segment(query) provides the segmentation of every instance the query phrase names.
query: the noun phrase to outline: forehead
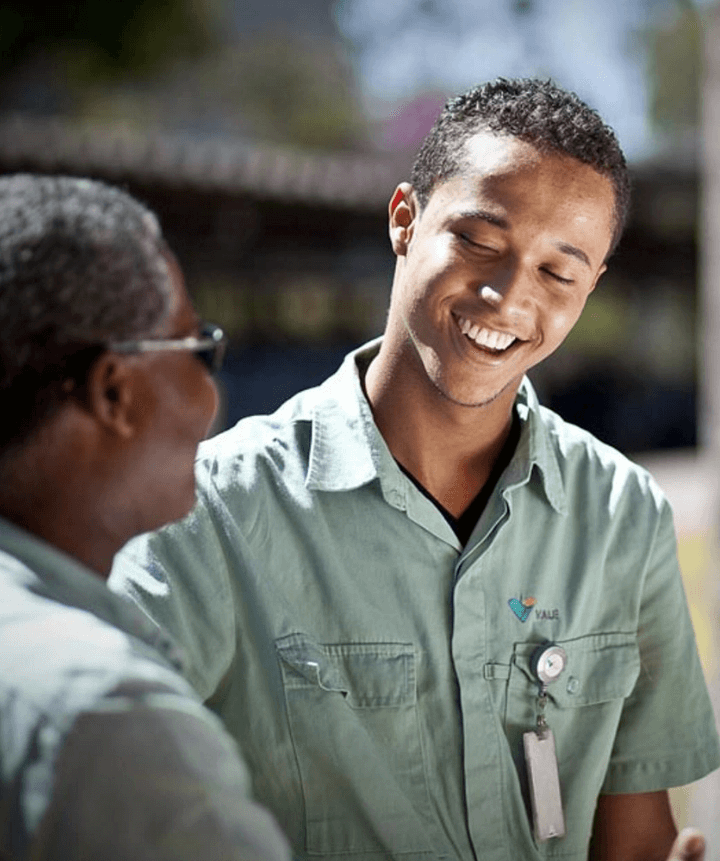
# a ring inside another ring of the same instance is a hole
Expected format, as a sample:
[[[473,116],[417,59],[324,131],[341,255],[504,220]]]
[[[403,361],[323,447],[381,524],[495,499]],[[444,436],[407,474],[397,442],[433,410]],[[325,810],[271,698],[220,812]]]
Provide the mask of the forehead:
[[[446,212],[459,211],[477,206],[485,210],[496,211],[500,219],[523,217],[540,225],[560,227],[562,221],[607,237],[608,249],[613,236],[615,194],[612,182],[592,167],[564,154],[541,151],[531,144],[511,136],[482,131],[473,136],[465,143],[460,161],[460,172],[437,185],[430,197],[427,208],[436,207]]]
[[[463,146],[460,162],[460,173],[456,175],[471,181],[485,180],[485,187],[491,187],[492,181],[516,179],[532,180],[568,190],[572,189],[581,196],[598,198],[601,203],[614,202],[614,190],[611,180],[591,166],[563,153],[540,150],[532,144],[512,136],[485,131],[481,131],[468,139]]]
[[[462,175],[491,174],[500,174],[513,170],[537,166],[549,155],[541,153],[534,145],[513,136],[486,131],[480,131],[467,139],[463,145],[460,160]]]

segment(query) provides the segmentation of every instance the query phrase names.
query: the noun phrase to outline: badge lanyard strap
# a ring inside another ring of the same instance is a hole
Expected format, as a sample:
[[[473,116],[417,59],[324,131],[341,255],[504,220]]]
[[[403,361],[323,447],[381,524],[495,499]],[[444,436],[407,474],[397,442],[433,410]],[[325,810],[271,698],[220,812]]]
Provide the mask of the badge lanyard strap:
[[[540,681],[539,692],[536,702],[537,717],[536,724],[536,732],[538,736],[542,737],[547,731],[549,727],[547,722],[545,709],[547,704],[547,684]]]

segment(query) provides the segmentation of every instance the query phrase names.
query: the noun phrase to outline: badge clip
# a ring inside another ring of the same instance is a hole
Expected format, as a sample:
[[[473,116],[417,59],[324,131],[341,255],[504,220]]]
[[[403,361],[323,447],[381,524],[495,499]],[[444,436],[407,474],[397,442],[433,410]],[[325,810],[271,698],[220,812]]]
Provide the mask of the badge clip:
[[[539,691],[536,705],[537,717],[535,730],[522,734],[528,776],[535,837],[539,843],[552,839],[565,836],[565,825],[554,735],[547,722],[545,711],[547,700],[547,686],[559,678],[567,663],[567,653],[559,646],[551,644],[540,647],[531,658],[531,667],[539,683]]]

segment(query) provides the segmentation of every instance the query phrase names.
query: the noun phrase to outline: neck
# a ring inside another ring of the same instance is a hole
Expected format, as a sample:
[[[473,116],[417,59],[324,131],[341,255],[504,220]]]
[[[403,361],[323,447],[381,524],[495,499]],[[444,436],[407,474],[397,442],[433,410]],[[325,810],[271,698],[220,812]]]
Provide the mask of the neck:
[[[0,515],[76,559],[102,579],[108,579],[114,555],[130,536],[114,526],[122,520],[109,507],[100,472],[103,466],[89,457],[87,439],[76,433],[77,445],[58,446],[49,429],[0,464]]]
[[[365,389],[377,425],[395,459],[420,482],[433,497],[455,516],[459,516],[482,489],[491,473],[512,427],[512,413],[517,385],[503,392],[490,403],[470,407],[451,402],[430,382],[424,373],[411,373],[412,363],[405,358],[383,355],[383,348],[369,367],[365,381]]]
[[[109,576],[114,556],[125,542],[109,534],[97,522],[97,512],[94,516],[88,511],[80,511],[76,500],[70,500],[63,496],[62,500],[52,501],[36,497],[26,499],[19,505],[4,493],[0,499],[0,515],[82,563],[101,579],[106,580]]]

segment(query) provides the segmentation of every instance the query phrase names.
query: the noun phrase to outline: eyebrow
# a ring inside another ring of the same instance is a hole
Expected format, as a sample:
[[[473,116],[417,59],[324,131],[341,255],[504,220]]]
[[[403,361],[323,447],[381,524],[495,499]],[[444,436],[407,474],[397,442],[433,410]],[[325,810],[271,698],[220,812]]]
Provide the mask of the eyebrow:
[[[488,210],[472,210],[459,213],[457,217],[461,219],[470,219],[483,221],[503,229],[509,229],[509,222],[501,216]],[[592,267],[590,260],[586,253],[581,249],[571,244],[563,242],[556,242],[555,247],[562,253],[574,257],[590,269]]]
[[[586,253],[580,249],[570,244],[561,242],[554,245],[562,253],[574,257],[590,268],[592,268],[591,263]]]
[[[500,215],[487,210],[472,210],[458,213],[456,217],[460,219],[468,219],[484,221],[503,229],[507,229],[509,225],[508,221]]]

